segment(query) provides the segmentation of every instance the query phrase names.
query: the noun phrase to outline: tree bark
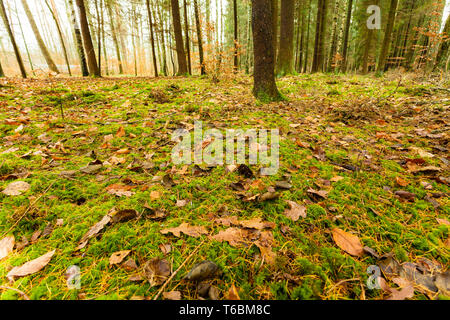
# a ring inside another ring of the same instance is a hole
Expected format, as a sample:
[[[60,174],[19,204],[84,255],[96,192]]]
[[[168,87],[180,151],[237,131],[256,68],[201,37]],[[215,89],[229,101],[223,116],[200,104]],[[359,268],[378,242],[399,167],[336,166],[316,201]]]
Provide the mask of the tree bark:
[[[63,52],[64,57],[69,75],[72,76],[70,65],[66,48],[64,41],[64,37],[61,30],[59,21],[57,16],[57,12],[53,12],[55,8],[52,8],[49,4],[47,0],[45,0],[45,3],[50,12],[55,23]]]
[[[19,66],[20,71],[23,78],[26,78],[27,76],[22,59],[15,40],[6,12],[5,6],[4,5],[3,0],[0,0],[0,13],[2,17],[3,21],[13,47],[17,62]]]
[[[186,0],[183,1],[184,13],[185,32],[186,40],[185,38],[186,46],[187,59],[188,67],[188,71],[191,76],[192,72],[192,68],[191,57],[189,40],[189,26],[187,10],[187,4]]]
[[[81,33],[78,21],[77,22],[76,15],[73,0],[68,0],[69,7],[69,11],[71,16],[72,24],[74,29],[75,41],[77,51],[80,63],[81,73],[82,71],[82,76],[85,77],[89,75],[86,59],[86,58],[83,46]]]
[[[277,75],[282,76],[294,73],[293,49],[294,31],[294,24],[295,2],[294,0],[281,0],[280,37],[277,64]]]
[[[308,8],[309,8],[308,13],[308,22],[306,38],[305,56],[305,60],[303,69],[303,73],[305,73],[307,72],[309,53],[309,45],[310,33],[311,15],[311,6],[312,0],[310,0]]]
[[[279,8],[278,3],[279,0],[271,0],[270,4],[272,9],[272,19],[273,39],[272,38],[273,44],[274,56],[275,62],[277,57],[278,41],[278,11],[279,13],[278,6]]]
[[[171,0],[172,18],[173,25],[175,37],[175,41],[178,63],[178,75],[186,75],[188,72],[186,59],[186,55],[184,49],[181,24],[180,19],[179,3],[178,0]]]
[[[314,53],[312,68],[311,72],[314,73],[323,70],[324,54],[324,49],[325,29],[327,10],[328,0],[319,0],[317,17],[316,32],[315,42]]]
[[[252,28],[254,48],[254,84],[253,93],[258,100],[269,101],[280,100],[281,96],[276,85],[274,72],[275,62],[273,42],[273,28],[267,28],[267,21],[273,21],[273,13],[271,4],[271,0],[252,0]]]
[[[206,73],[205,65],[204,60],[204,54],[203,47],[202,34],[200,21],[199,14],[198,1],[194,0],[194,6],[196,25],[198,42],[199,52],[200,65],[201,71],[201,75],[205,75]]]
[[[237,0],[233,0],[233,10],[234,30],[234,59],[233,68],[234,72],[237,72],[238,68],[238,27],[237,8]]]
[[[90,32],[86,15],[85,5],[84,4],[84,0],[76,0],[76,3],[79,10],[79,14],[81,29],[85,51],[87,56],[89,72],[90,75],[96,77],[100,77],[100,71],[98,67],[94,49]]]
[[[440,45],[438,50],[438,54],[437,54],[433,69],[435,70],[442,65],[443,65],[446,59],[446,55],[448,55],[450,44],[450,16],[448,16],[446,21],[442,36],[443,37]]]
[[[56,73],[59,73],[59,71],[51,57],[38,29],[35,21],[31,12],[29,8],[26,0],[22,0],[22,4],[25,12],[27,16],[32,29],[40,49],[43,55],[50,70]]]
[[[344,31],[344,35],[342,47],[342,57],[341,72],[345,73],[347,69],[347,55],[348,49],[349,33],[351,21],[353,2],[353,0],[348,0],[347,14],[346,18],[346,22]]]
[[[156,60],[155,46],[154,33],[152,18],[152,14],[150,6],[149,0],[146,0],[146,5],[148,14],[149,24],[150,33],[150,37],[152,52],[153,64],[155,77],[158,77],[157,58]]]
[[[395,22],[395,18],[398,2],[398,0],[391,0],[390,2],[390,6],[389,15],[383,42],[382,48],[380,54],[377,68],[377,72],[383,72],[385,68],[386,60],[389,50],[391,39],[393,27]]]
[[[116,31],[115,25],[113,20],[113,16],[112,7],[111,9],[112,4],[109,2],[107,2],[106,5],[107,10],[110,22],[111,32],[112,37],[116,53],[116,57],[118,62],[119,68],[119,74],[123,74],[123,67],[119,44]]]

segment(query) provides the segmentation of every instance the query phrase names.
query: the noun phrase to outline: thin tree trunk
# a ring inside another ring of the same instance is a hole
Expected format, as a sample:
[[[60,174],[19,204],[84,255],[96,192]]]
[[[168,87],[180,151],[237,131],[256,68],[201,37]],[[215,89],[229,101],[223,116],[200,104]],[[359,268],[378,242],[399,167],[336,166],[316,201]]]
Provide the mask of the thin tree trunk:
[[[309,53],[309,49],[310,35],[311,11],[311,4],[312,0],[310,0],[308,8],[309,8],[308,13],[308,22],[306,39],[305,58],[303,73],[305,73],[307,72]]]
[[[151,45],[152,51],[153,65],[154,69],[154,73],[155,77],[158,77],[158,72],[156,56],[155,50],[155,46],[154,33],[153,26],[151,9],[150,7],[149,0],[146,0],[146,4],[149,22],[150,36]]]
[[[45,0],[45,3],[49,10],[51,14],[53,19],[54,19],[58,34],[63,52],[64,57],[68,71],[69,75],[72,76],[70,65],[66,48],[64,41],[64,37],[61,30],[58,18],[57,17],[57,13],[53,11],[52,6],[51,8],[47,0]]]
[[[279,45],[278,55],[277,60],[277,69],[276,73],[280,76],[291,74],[294,72],[293,47],[294,33],[294,24],[295,4],[295,0],[281,0],[280,38]]]
[[[101,52],[102,44],[101,31],[101,27],[100,10],[98,4],[98,0],[95,0],[95,4],[97,23],[97,32],[98,46],[97,50],[98,56],[98,67],[100,74],[102,69],[101,66]]]
[[[238,26],[237,9],[238,11],[237,4],[237,0],[233,0],[233,11],[234,31],[234,57],[233,68],[234,72],[237,72],[238,68]]]
[[[40,34],[34,19],[29,8],[26,0],[22,0],[22,4],[25,12],[27,16],[32,29],[40,49],[43,55],[50,70],[56,73],[59,73],[59,71],[51,57],[46,46],[45,45]]]
[[[249,74],[250,66],[250,52],[251,54],[250,45],[251,37],[250,37],[251,17],[251,5],[252,4],[248,5],[247,28],[247,36],[246,51],[246,55],[245,70],[246,74]]]
[[[186,75],[188,72],[186,59],[186,55],[184,49],[181,24],[180,19],[179,3],[178,0],[171,0],[172,21],[174,30],[176,48],[178,63],[178,75]]]
[[[351,21],[353,2],[353,0],[348,0],[347,13],[345,26],[343,42],[342,47],[342,57],[341,72],[345,73],[347,69],[347,56],[348,48],[349,34]]]
[[[5,75],[1,64],[1,60],[0,62],[0,78],[5,77]]]
[[[188,71],[191,76],[192,73],[191,54],[190,50],[190,46],[189,41],[190,43],[189,34],[189,26],[187,10],[187,5],[186,0],[183,1],[184,12],[185,32],[186,40],[185,38],[186,46],[187,57],[188,67]]]
[[[438,50],[438,54],[437,54],[433,69],[435,70],[439,67],[444,64],[446,55],[448,54],[450,45],[450,17],[447,17],[447,18],[443,32],[441,36],[442,36],[442,40]]]
[[[338,9],[338,0],[335,0],[334,12],[333,17],[333,28],[331,40],[332,38],[332,40],[330,48],[330,51],[327,64],[327,69],[326,67],[327,72],[331,72],[334,68],[333,67],[333,61],[336,55],[337,47],[337,29]]]
[[[270,3],[272,11],[272,24],[273,38],[272,37],[273,44],[274,56],[275,62],[277,58],[278,40],[278,11],[279,13],[278,6],[279,8],[278,3],[279,0],[271,0],[271,3]]]
[[[111,32],[112,37],[116,53],[116,57],[118,61],[119,70],[119,74],[123,74],[123,65],[121,56],[119,43],[118,40],[115,26],[113,18],[112,5],[111,3],[107,2],[106,5],[107,10],[110,22]]]
[[[19,66],[20,71],[23,78],[26,78],[27,76],[23,62],[14,37],[7,15],[3,0],[0,0],[0,13],[2,17],[3,21],[13,47],[17,62]]]
[[[84,0],[75,0],[79,10],[79,14],[81,29],[85,51],[87,56],[89,72],[90,75],[96,77],[101,77],[100,72],[98,67],[94,49],[90,32],[86,15],[85,5],[84,4]]]
[[[80,63],[81,73],[82,71],[82,76],[84,77],[89,75],[84,48],[83,47],[81,32],[79,25],[79,24],[76,18],[75,7],[73,1],[74,0],[68,0],[69,7],[69,11],[71,16],[72,24],[74,29],[75,41],[77,51]]]
[[[267,21],[273,21],[273,13],[271,4],[271,0],[252,0],[252,26],[254,49],[254,84],[253,93],[255,97],[261,100],[266,101],[280,100],[281,96],[276,85],[274,72],[275,62],[273,42],[273,28],[267,28]]]
[[[104,19],[104,0],[100,0],[100,8],[101,16],[100,14],[101,24],[101,40],[103,44],[103,52],[105,64],[105,72],[108,77],[109,73],[109,70],[107,53],[106,48],[105,38]]]
[[[206,73],[205,65],[204,60],[203,43],[202,38],[202,34],[199,15],[198,1],[194,0],[194,6],[196,25],[198,42],[199,52],[200,65],[201,71],[201,75],[205,75]]]
[[[393,27],[395,22],[395,18],[398,2],[398,0],[391,0],[390,3],[390,7],[388,21],[386,28],[385,34],[381,51],[379,59],[377,68],[377,72],[383,72],[385,68],[386,60],[389,50],[391,39]]]
[[[17,3],[18,2],[14,2],[15,6],[15,11],[17,19],[21,33],[22,38],[24,43],[25,48],[29,62],[32,73],[35,75],[34,68],[31,57],[27,42],[25,37],[22,25],[21,20],[18,14]]]
[[[323,70],[324,54],[325,26],[326,22],[327,8],[328,0],[319,0],[317,18],[316,32],[314,52],[313,63],[311,72],[314,73]]]
[[[168,66],[167,62],[166,45],[165,37],[164,32],[164,22],[161,10],[161,6],[158,0],[157,8],[159,19],[160,32],[162,44],[162,50],[163,66],[162,71],[163,69],[163,75],[166,76],[168,75]]]

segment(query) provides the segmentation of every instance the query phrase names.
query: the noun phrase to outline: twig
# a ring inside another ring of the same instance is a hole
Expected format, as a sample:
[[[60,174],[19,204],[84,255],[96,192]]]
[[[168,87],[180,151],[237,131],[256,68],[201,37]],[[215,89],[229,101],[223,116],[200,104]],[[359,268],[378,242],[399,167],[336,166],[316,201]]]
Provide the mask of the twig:
[[[11,290],[12,290],[20,294],[24,299],[25,300],[30,300],[30,298],[22,291],[18,289],[9,287],[7,286],[0,286],[0,289]]]
[[[154,296],[153,300],[157,300],[165,288],[171,281],[176,275],[179,271],[190,259],[198,250],[205,241],[204,239],[193,251],[184,261],[178,268],[166,281],[161,287],[158,291],[156,295]]]
[[[57,180],[54,180],[39,197],[34,200],[32,204],[30,204],[24,212],[9,229],[3,234],[1,238],[2,238],[7,235],[10,231],[14,229],[17,225],[25,216],[29,211],[37,202],[43,196],[47,193],[50,188]]]

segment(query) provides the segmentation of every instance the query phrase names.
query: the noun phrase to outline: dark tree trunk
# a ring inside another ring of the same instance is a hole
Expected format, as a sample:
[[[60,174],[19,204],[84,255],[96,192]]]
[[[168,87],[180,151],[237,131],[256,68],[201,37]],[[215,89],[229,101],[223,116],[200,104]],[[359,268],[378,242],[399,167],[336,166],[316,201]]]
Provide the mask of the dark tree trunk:
[[[194,6],[196,25],[198,42],[199,52],[200,65],[201,71],[201,75],[205,75],[206,73],[204,59],[203,45],[202,36],[201,26],[200,24],[199,11],[198,4],[197,0],[194,0]]]
[[[308,8],[309,8],[308,13],[308,23],[306,36],[305,59],[303,69],[303,73],[306,73],[307,71],[309,54],[310,30],[310,25],[311,19],[310,21],[311,15],[311,6],[312,0],[310,0]]]
[[[278,39],[278,11],[279,13],[278,7],[279,9],[278,2],[280,0],[271,0],[270,4],[272,8],[272,19],[273,39],[274,56],[275,62],[277,57]]]
[[[348,0],[347,14],[346,18],[346,22],[344,31],[344,35],[342,47],[342,59],[341,72],[346,72],[347,68],[347,57],[348,47],[349,33],[351,21],[353,2],[353,0]]]
[[[385,33],[382,47],[379,59],[377,68],[377,72],[383,72],[385,68],[386,60],[389,50],[391,39],[393,27],[395,22],[395,18],[398,2],[398,0],[391,0],[390,3],[390,7],[388,20]]]
[[[271,4],[272,0],[252,0],[252,28],[254,48],[254,84],[253,93],[257,99],[268,101],[280,100],[281,96],[276,85],[274,72],[275,62],[273,42],[273,28],[267,28],[267,21],[273,21],[273,14]]]
[[[316,32],[315,42],[314,53],[312,68],[311,72],[313,73],[321,71],[323,67],[324,59],[324,46],[326,17],[327,13],[328,0],[319,0],[317,17]]]
[[[277,75],[283,76],[288,74],[292,74],[294,70],[293,59],[293,51],[294,29],[295,0],[281,0],[281,15],[280,38],[278,55],[277,64]]]
[[[81,30],[84,46],[86,53],[88,62],[89,74],[95,77],[100,77],[100,72],[98,67],[94,49],[89,28],[85,9],[84,0],[76,0],[77,8],[78,6],[79,11]]]
[[[438,54],[437,54],[433,69],[435,70],[442,65],[445,61],[447,56],[448,56],[450,44],[450,17],[448,17],[446,22],[445,25],[442,36],[443,38],[438,50]]]
[[[237,8],[237,0],[233,0],[233,7],[234,27],[234,62],[233,66],[234,68],[234,72],[237,72],[238,68],[238,27]]]
[[[0,62],[0,77],[5,77],[5,75],[1,64],[1,60]]]
[[[3,0],[0,0],[0,13],[11,42],[11,43],[13,47],[16,58],[22,77],[25,78],[27,77],[23,62],[19,51],[9,22]]]
[[[154,71],[155,77],[158,77],[157,58],[156,60],[155,46],[154,33],[152,18],[152,14],[150,6],[149,0],[146,0],[146,4],[149,22],[150,36],[151,45],[152,49],[152,54]]]
[[[27,0],[22,0],[22,4],[25,12],[27,16],[32,29],[39,47],[43,55],[50,70],[56,73],[59,73],[59,71],[50,55],[37,27],[36,23],[26,1]]]
[[[192,74],[192,70],[191,57],[189,39],[189,27],[187,9],[187,4],[186,0],[184,0],[184,16],[185,28],[185,32],[186,40],[185,38],[186,46],[187,57],[188,67],[188,71],[190,75]]]
[[[175,37],[176,50],[177,54],[178,64],[178,75],[185,75],[188,73],[187,66],[186,57],[184,49],[181,24],[180,19],[179,3],[178,0],[171,0],[172,18],[173,25]]]

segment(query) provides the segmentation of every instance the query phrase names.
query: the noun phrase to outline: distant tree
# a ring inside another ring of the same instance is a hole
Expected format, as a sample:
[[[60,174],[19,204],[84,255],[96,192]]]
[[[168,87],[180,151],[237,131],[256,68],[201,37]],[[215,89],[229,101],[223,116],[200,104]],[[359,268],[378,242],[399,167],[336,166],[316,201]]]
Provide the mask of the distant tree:
[[[1,60],[0,62],[0,77],[5,77],[5,75],[2,67]]]
[[[324,58],[325,53],[324,52],[325,32],[326,28],[325,27],[327,14],[328,0],[318,0],[318,6],[316,24],[316,31],[314,51],[312,67],[311,72],[313,73],[318,72],[323,70]]]
[[[187,56],[188,70],[189,74],[192,74],[192,70],[191,55],[190,48],[189,29],[189,22],[187,10],[187,1],[185,0],[183,0],[184,14],[185,32],[185,36],[186,50]]]
[[[156,60],[155,43],[154,34],[153,21],[152,14],[150,6],[149,0],[146,0],[146,4],[149,22],[150,36],[150,37],[152,52],[153,65],[155,77],[158,77],[157,58]]]
[[[75,8],[74,5],[73,0],[68,0],[68,2],[70,17],[72,21],[72,26],[74,30],[75,42],[77,52],[80,63],[81,71],[83,76],[85,77],[89,75],[89,73],[87,65],[85,53],[84,51],[82,39],[80,27],[78,22],[76,18]]]
[[[199,13],[199,9],[197,0],[194,0],[194,4],[195,18],[196,22],[197,36],[199,51],[200,66],[201,70],[201,75],[205,75],[206,74],[206,70],[204,60],[203,41],[202,36],[202,32],[200,22]]]
[[[280,100],[281,96],[276,86],[274,70],[275,64],[273,35],[273,28],[267,28],[267,21],[273,21],[273,13],[271,3],[272,0],[252,0],[252,28],[254,48],[254,84],[253,93],[256,98],[266,101],[271,101]]]
[[[442,65],[448,56],[449,52],[450,42],[450,16],[448,16],[446,21],[444,29],[442,35],[442,40],[440,44],[434,65],[434,70],[435,70]]]
[[[234,72],[237,72],[238,68],[238,40],[239,42],[238,35],[238,15],[237,10],[238,12],[237,4],[237,0],[233,0],[233,11],[234,31],[234,39],[233,37],[234,43],[234,51],[233,68]]]
[[[88,64],[89,72],[90,75],[96,77],[100,77],[100,71],[98,67],[93,44],[86,15],[84,0],[76,0],[76,3],[79,10],[79,15],[82,35],[83,39],[84,47],[86,52]]]
[[[23,78],[26,78],[27,76],[21,56],[17,46],[13,32],[12,32],[10,24],[7,15],[3,0],[0,0],[0,13],[10,39],[11,43],[13,47],[17,62],[19,66],[20,71]]]
[[[342,50],[342,57],[341,72],[346,72],[347,70],[348,47],[349,37],[350,28],[352,13],[353,4],[353,0],[348,0],[347,7],[347,11],[345,27],[343,39]]]
[[[107,9],[107,12],[109,17],[111,30],[111,34],[116,53],[116,57],[118,62],[119,68],[119,74],[123,74],[123,67],[119,43],[116,30],[114,21],[112,8],[112,4],[111,0],[107,0],[105,4]]]
[[[178,75],[186,75],[188,72],[187,64],[186,60],[186,56],[183,43],[182,31],[180,19],[179,3],[178,0],[171,0],[172,20],[174,31],[175,37],[175,41],[178,63]]]
[[[282,76],[294,73],[294,56],[293,54],[294,26],[295,0],[281,0],[281,8],[280,31],[280,37],[278,53],[277,64],[277,75]]]
[[[378,74],[380,72],[384,72],[386,61],[386,60],[391,42],[392,31],[394,26],[396,13],[397,10],[398,0],[391,0],[390,2],[390,6],[388,19],[382,46],[378,62],[377,70]]]
[[[27,0],[22,0],[22,4],[25,12],[28,18],[28,20],[32,29],[39,47],[50,70],[56,73],[60,73],[56,65],[51,57],[38,29],[36,23],[30,10],[27,3]]]

